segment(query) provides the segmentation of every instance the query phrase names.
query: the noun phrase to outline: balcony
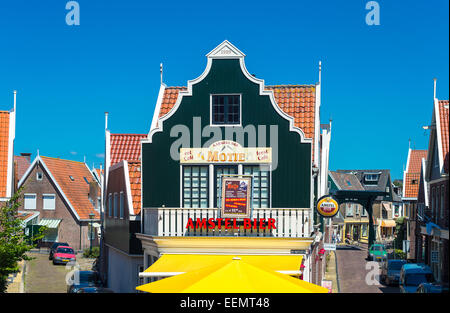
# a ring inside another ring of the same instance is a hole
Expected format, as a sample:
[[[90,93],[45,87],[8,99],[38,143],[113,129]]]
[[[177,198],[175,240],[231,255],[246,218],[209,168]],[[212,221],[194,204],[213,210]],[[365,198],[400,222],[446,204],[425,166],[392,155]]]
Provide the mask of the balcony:
[[[251,219],[275,219],[275,223],[276,229],[246,229],[242,225],[237,229],[225,229],[225,227],[210,229],[201,228],[193,229],[187,229],[186,226],[190,217],[195,222],[197,218],[202,219],[218,218],[218,209],[204,208],[144,208],[142,213],[143,229],[143,234],[161,237],[165,236],[169,237],[192,236],[214,236],[218,237],[229,236],[274,237],[293,237],[298,238],[310,236],[311,232],[309,217],[310,209],[301,208],[289,209],[279,209],[275,208],[267,209],[253,209]]]

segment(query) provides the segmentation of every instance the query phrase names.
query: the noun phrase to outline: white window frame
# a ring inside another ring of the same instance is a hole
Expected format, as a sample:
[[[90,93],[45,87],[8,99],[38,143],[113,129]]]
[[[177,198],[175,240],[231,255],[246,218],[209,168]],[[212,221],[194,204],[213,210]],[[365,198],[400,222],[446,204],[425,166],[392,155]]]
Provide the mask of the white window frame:
[[[27,210],[36,210],[37,198],[37,194],[35,193],[25,193],[24,196],[24,209]],[[26,196],[34,196],[34,208],[27,208],[26,206],[26,202],[25,200]]]
[[[54,194],[44,194],[42,195],[42,199],[43,207],[42,205],[43,210],[55,210],[56,208],[56,195]],[[49,196],[53,196],[53,208],[46,208],[45,204],[46,202],[44,198]]]
[[[38,181],[42,181],[43,177],[43,172],[36,172],[36,180]],[[41,177],[39,179],[39,173]]]
[[[242,127],[242,93],[220,93],[216,94],[210,94],[210,126],[221,127]],[[239,99],[240,106],[239,111],[239,124],[214,124],[212,120],[212,97],[215,96],[232,96],[234,95],[238,95],[240,100]]]
[[[124,219],[124,192],[122,191],[120,192],[119,201],[119,217],[120,219]]]
[[[367,173],[366,175],[365,173],[364,179],[365,181],[370,182],[375,182],[379,181],[380,175],[380,174],[375,173],[371,174],[373,173]],[[375,179],[371,178],[374,176],[377,178]],[[369,176],[370,178],[370,179],[368,178]]]

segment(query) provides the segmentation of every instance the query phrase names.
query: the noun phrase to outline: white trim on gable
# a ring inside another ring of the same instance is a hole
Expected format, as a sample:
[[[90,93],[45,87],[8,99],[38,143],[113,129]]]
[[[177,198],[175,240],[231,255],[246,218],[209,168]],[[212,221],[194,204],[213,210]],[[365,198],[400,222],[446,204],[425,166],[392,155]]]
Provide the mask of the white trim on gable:
[[[152,121],[149,133],[149,136],[152,130],[157,127],[158,120],[159,118],[159,114],[161,107],[162,102],[164,95],[165,90],[167,86],[163,83],[161,83],[160,89],[158,95],[157,101],[155,107]]]
[[[125,182],[127,197],[128,206],[129,210],[129,216],[135,215],[134,213],[134,209],[132,199],[131,188],[129,174],[128,162],[125,160],[123,160],[124,174],[125,178]]]
[[[13,173],[14,165],[14,150],[15,128],[16,117],[15,106],[15,96],[14,98],[14,108],[9,114],[9,130],[8,147],[7,174],[6,193],[6,197],[10,198],[12,196],[14,183]]]
[[[421,167],[423,179],[424,190],[425,206],[429,207],[429,200],[428,189],[428,185],[425,174],[426,168],[426,164],[427,162],[425,158],[422,158],[421,161]]]
[[[408,151],[407,161],[406,168],[404,171],[403,176],[403,182],[402,191],[402,195],[405,195],[406,179],[406,173],[408,172],[410,159],[411,152],[411,148],[409,148]]]
[[[434,102],[435,120],[437,137],[438,149],[439,168],[439,172],[442,174],[444,169],[443,150],[443,145],[441,135],[442,135],[441,130],[440,108],[439,104],[439,100],[435,97]]]
[[[294,118],[283,111],[278,105],[275,99],[273,91],[264,89],[264,80],[256,78],[250,74],[246,68],[244,60],[245,55],[229,42],[226,40],[209,53],[207,55],[207,65],[203,73],[195,79],[187,81],[187,91],[180,90],[175,104],[171,110],[165,115],[158,119],[158,126],[150,130],[148,138],[141,141],[147,143],[151,143],[153,135],[158,132],[162,132],[164,122],[172,116],[178,109],[184,96],[192,96],[192,86],[202,81],[208,74],[211,68],[213,59],[239,59],[241,70],[248,80],[259,85],[259,96],[269,96],[272,105],[278,114],[289,122],[289,131],[295,132],[299,134],[301,143],[311,143],[314,141],[310,138],[306,138],[303,130],[294,125]],[[228,54],[223,51],[232,51]]]

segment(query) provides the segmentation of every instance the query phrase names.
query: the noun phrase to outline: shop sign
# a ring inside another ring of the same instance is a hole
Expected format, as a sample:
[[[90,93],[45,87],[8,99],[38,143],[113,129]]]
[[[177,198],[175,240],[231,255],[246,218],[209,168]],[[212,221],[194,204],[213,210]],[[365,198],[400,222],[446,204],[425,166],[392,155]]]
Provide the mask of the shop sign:
[[[324,250],[329,251],[335,251],[336,249],[336,244],[334,243],[324,243],[323,246]]]
[[[329,218],[334,216],[338,213],[339,209],[339,207],[338,203],[332,196],[328,195],[327,195],[320,198],[317,203],[316,208],[317,211],[321,216]]]
[[[222,196],[221,217],[236,218],[249,218],[251,213],[250,210],[251,180],[249,177],[238,177],[234,178],[228,177],[222,177]]]
[[[244,148],[237,142],[226,140],[222,140],[211,144],[209,148],[180,148],[180,163],[187,164],[191,163],[195,164],[210,163],[249,163],[258,164],[271,163],[272,159],[272,147],[258,147]]]

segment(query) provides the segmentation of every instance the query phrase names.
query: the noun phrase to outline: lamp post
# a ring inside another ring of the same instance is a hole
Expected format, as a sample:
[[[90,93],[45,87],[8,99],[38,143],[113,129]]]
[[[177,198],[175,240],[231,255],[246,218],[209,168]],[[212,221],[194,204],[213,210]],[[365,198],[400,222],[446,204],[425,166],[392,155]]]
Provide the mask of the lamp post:
[[[89,212],[90,226],[91,226],[90,229],[90,250],[89,254],[91,257],[92,251],[92,239],[93,237],[92,233],[93,225],[92,225],[94,217],[95,217],[95,215],[92,211],[90,214]]]

